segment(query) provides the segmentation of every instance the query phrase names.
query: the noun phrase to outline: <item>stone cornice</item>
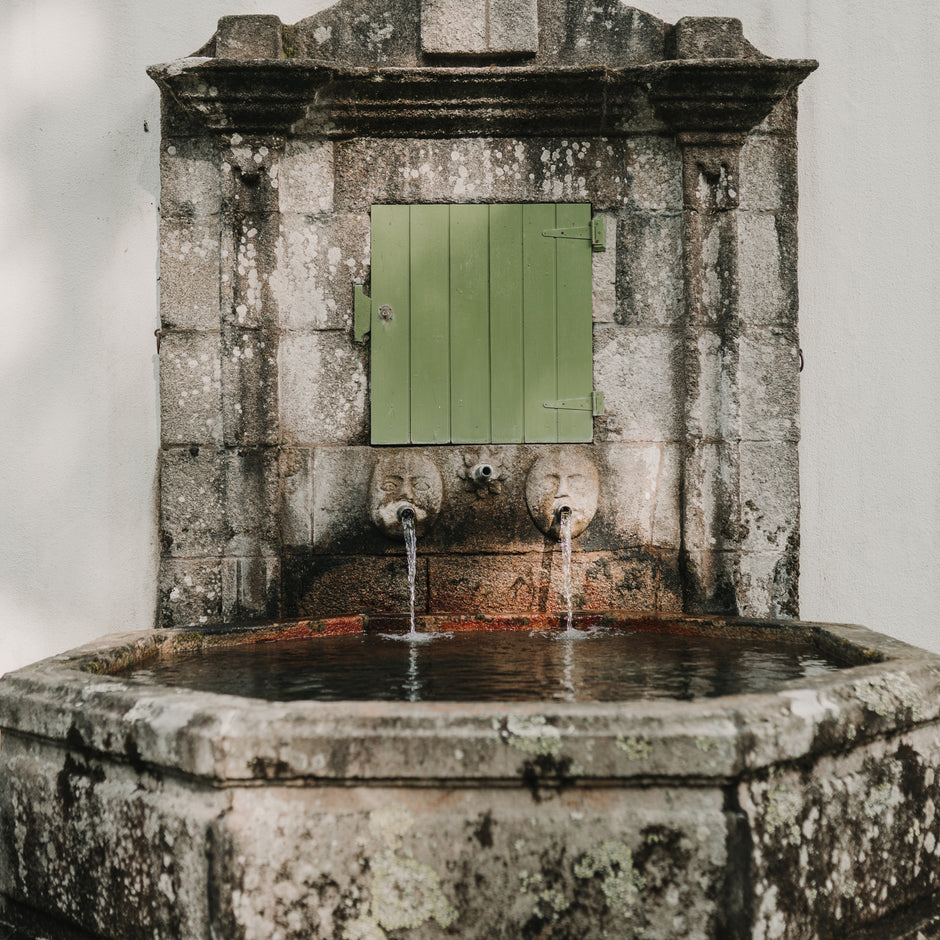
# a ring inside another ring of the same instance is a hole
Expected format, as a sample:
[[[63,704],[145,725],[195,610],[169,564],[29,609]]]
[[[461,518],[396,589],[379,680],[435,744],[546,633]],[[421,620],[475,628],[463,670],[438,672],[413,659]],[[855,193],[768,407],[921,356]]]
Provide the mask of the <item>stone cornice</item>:
[[[813,60],[733,59],[674,60],[627,67],[400,67],[350,68],[312,59],[252,59],[187,58],[147,70],[167,99],[204,127],[254,133],[282,133],[295,129],[326,137],[410,137],[574,135],[616,135],[657,128],[678,133],[746,133],[766,116],[777,102],[817,66]]]

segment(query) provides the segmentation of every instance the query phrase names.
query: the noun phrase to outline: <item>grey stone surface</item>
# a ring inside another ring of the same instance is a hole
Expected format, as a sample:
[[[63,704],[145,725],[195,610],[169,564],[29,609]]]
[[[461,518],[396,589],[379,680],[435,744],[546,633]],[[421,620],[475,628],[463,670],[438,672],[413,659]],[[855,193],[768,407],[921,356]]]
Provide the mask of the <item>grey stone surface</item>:
[[[272,619],[280,608],[280,562],[278,558],[254,556],[238,558],[226,558],[222,560],[221,569],[222,616],[227,622],[243,622],[247,619]]]
[[[173,557],[193,557],[219,555],[223,553],[227,535],[225,523],[225,471],[221,453],[213,447],[192,446],[164,449],[161,454],[161,489],[160,528],[164,554]]]
[[[859,627],[684,617],[671,628],[748,638],[814,639],[857,665],[787,683],[773,691],[692,701],[475,703],[275,702],[179,689],[107,674],[117,667],[218,644],[286,640],[331,626],[298,623],[216,633],[191,629],[117,635],[8,675],[0,683],[0,884],[5,910],[44,912],[26,936],[35,940],[50,916],[102,937],[272,937],[415,935],[433,938],[444,930],[479,938],[539,929],[591,938],[607,935],[673,937],[853,935],[910,937],[936,921],[940,823],[932,808],[940,798],[940,659]],[[638,629],[662,629],[669,621],[636,620]],[[334,624],[341,630],[364,628],[360,617]]]
[[[174,137],[164,134],[160,152],[160,210],[162,219],[199,219],[217,215],[220,209],[220,178],[218,150],[212,139],[185,137]]]
[[[245,60],[256,59],[277,59],[282,56],[281,21],[276,15],[250,14],[248,15],[224,16],[219,19],[215,39],[216,46],[215,53],[218,58]]]
[[[537,0],[490,0],[487,9],[488,50],[491,54],[500,56],[513,55],[533,55],[538,51],[539,41],[538,6]]]
[[[784,552],[744,552],[736,560],[736,585],[737,605],[744,616],[780,618],[796,617],[798,613],[798,582],[799,570],[798,547],[796,543]]]
[[[741,437],[746,440],[784,440],[795,441],[799,439],[799,351],[796,338],[789,330],[772,329],[759,331],[749,331],[740,338],[740,356],[739,389],[741,404]]]
[[[220,321],[219,226],[217,216],[191,221],[162,217],[160,225],[160,303],[161,321],[163,329],[206,330],[218,330]]]
[[[597,325],[594,330],[594,354],[595,388],[605,393],[605,439],[609,441],[674,441],[680,438],[680,421],[676,370],[679,340],[674,331],[666,329],[635,329],[619,326]]]
[[[299,139],[291,139],[286,142],[283,154],[279,162],[278,185],[279,208],[282,213],[324,214],[333,211],[334,170],[333,159],[334,147],[332,143]]]
[[[782,551],[790,547],[799,534],[799,475],[797,445],[792,441],[782,442],[741,442],[739,449],[741,519],[744,532],[742,546],[747,551]]]
[[[701,59],[746,57],[754,48],[744,39],[742,23],[739,19],[728,17],[700,17],[690,16],[679,19],[675,24],[673,40],[675,44],[676,58],[697,60]]]
[[[280,439],[278,396],[278,334],[272,330],[241,329],[230,323],[222,333],[221,387],[224,443],[230,446],[256,446],[277,444]]]
[[[366,212],[337,215],[326,221],[292,213],[281,215],[280,231],[275,250],[276,266],[270,275],[270,288],[278,309],[281,329],[293,330],[328,329],[352,330],[353,316],[353,284],[365,282],[369,269],[370,220]]]
[[[222,436],[221,393],[221,368],[218,333],[183,333],[169,332],[162,337],[160,357],[161,436],[165,444],[218,443]]]
[[[180,624],[203,624],[220,622],[222,610],[222,566],[219,558],[176,559],[164,556],[161,561],[158,584],[159,600],[158,623],[165,627]]]
[[[603,215],[606,246],[605,250],[592,253],[592,314],[593,322],[612,322],[616,319],[617,297],[618,220],[610,215]]]
[[[282,544],[287,547],[309,546],[313,544],[314,522],[314,450],[307,448],[284,447],[280,451],[279,476],[282,488],[280,515]]]
[[[778,216],[768,212],[741,212],[738,221],[738,239],[740,274],[740,310],[742,318],[753,324],[795,324],[797,305],[796,291],[787,264],[787,233]]]
[[[619,323],[631,326],[671,326],[678,323],[683,311],[684,297],[682,274],[682,220],[679,214],[653,213],[628,213],[618,222],[617,261],[617,276],[618,294],[615,320]]]
[[[422,51],[426,54],[437,55],[446,54],[481,55],[488,52],[487,35],[487,0],[422,0],[420,32]]]
[[[350,343],[348,335],[334,330],[315,333],[288,333],[281,338],[279,350],[279,367],[281,428],[284,439],[299,444],[356,444],[364,441],[367,431],[368,399],[365,355]]]
[[[796,149],[794,141],[776,136],[753,134],[747,138],[741,152],[741,182],[740,205],[742,210],[759,211],[793,209],[796,203]]]

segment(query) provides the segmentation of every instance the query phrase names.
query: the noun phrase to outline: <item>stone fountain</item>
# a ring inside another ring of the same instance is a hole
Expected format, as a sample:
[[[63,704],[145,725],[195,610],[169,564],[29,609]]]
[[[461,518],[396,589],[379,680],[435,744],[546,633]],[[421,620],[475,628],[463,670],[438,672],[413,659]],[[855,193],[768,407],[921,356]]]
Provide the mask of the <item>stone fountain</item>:
[[[798,622],[799,545],[796,123],[798,86],[817,63],[768,58],[747,42],[736,19],[688,17],[672,25],[615,1],[346,0],[290,27],[272,16],[229,16],[195,55],[149,70],[162,92],[160,629],[110,638],[6,676],[0,684],[0,918],[26,937],[192,938],[617,937],[940,937],[940,735],[940,659],[863,628]],[[281,702],[173,687],[123,672],[199,650],[384,630],[409,605],[400,520],[410,511],[419,539],[415,585],[421,630],[548,628],[565,605],[558,526],[563,508],[573,539],[570,586],[578,624],[626,624],[636,631],[799,643],[843,667],[751,693],[688,701]]]

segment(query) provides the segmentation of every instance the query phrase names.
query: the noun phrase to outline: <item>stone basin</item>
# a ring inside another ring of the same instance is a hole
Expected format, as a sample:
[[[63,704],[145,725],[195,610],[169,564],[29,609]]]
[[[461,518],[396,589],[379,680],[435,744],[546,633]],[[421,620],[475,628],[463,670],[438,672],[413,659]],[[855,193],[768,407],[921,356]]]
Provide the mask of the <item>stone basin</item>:
[[[114,673],[199,647],[268,642],[389,627],[388,618],[351,617],[247,627],[151,631],[113,636],[7,675],[0,682],[0,919],[25,937],[194,938],[460,938],[940,937],[940,723],[940,658],[857,626],[719,618],[606,614],[579,619],[579,627],[606,618],[642,631],[792,640],[829,654],[847,667],[783,683],[770,691],[681,701],[577,702],[280,702],[166,686]],[[424,617],[423,630],[549,628],[558,618]]]

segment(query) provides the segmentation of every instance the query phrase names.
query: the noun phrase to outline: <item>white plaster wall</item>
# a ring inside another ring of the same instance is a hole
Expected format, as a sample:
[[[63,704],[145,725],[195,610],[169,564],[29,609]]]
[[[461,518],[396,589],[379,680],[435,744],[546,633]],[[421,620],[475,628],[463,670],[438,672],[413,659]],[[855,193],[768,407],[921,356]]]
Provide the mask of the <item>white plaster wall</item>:
[[[0,673],[106,633],[152,626],[155,610],[156,539],[157,369],[153,332],[157,325],[158,94],[143,69],[195,50],[210,36],[219,15],[268,11],[291,23],[327,5],[319,0],[166,0],[156,5],[127,0],[3,0],[0,11]],[[684,15],[738,15],[750,40],[771,55],[818,58],[823,65],[801,92],[801,322],[804,353],[802,475],[803,498],[802,609],[806,618],[856,621],[940,652],[938,357],[937,192],[938,123],[930,62],[940,39],[940,15],[935,0],[708,0],[647,0],[643,8],[671,22]]]

